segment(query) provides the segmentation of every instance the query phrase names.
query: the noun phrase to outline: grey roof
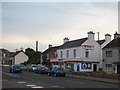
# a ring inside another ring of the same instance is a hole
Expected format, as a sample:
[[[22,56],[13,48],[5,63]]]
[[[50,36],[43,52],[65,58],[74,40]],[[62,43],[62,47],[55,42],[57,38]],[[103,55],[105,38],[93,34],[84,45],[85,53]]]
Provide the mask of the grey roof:
[[[105,39],[97,41],[101,46],[105,41]]]
[[[69,41],[65,43],[62,45],[60,45],[62,46],[57,49],[60,49],[70,48],[74,47],[81,46],[81,44],[82,44],[89,38],[83,38],[81,39],[80,39]]]
[[[60,46],[54,46],[56,47],[51,47],[44,51],[43,54],[47,54],[51,52],[55,52]]]
[[[120,47],[120,37],[119,37],[115,39],[114,39],[103,48],[103,49],[107,48],[111,48]]]

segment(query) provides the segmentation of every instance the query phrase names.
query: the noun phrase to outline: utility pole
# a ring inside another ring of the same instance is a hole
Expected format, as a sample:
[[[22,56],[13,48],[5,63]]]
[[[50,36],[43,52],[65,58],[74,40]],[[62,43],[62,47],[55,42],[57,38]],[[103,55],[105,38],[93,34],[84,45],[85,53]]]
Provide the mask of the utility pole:
[[[38,52],[38,41],[36,41],[36,52]]]

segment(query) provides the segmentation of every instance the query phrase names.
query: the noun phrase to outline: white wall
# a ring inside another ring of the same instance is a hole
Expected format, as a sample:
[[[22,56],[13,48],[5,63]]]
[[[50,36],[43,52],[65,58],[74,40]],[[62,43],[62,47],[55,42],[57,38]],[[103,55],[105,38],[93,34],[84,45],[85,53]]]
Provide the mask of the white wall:
[[[15,57],[15,64],[18,64],[26,62],[28,60],[28,56],[26,55],[22,52],[18,53]]]
[[[85,54],[84,54],[83,58],[84,56],[84,61],[88,61],[87,60],[91,61],[95,61],[100,62],[100,45],[94,40],[87,40],[81,45],[91,45],[95,47],[93,49],[89,49],[89,54],[90,52],[89,57],[90,58],[85,58]],[[85,50],[87,50],[83,48],[83,53],[85,53]]]
[[[80,47],[76,47],[72,48],[64,49],[57,50],[58,55],[58,59],[61,59],[61,51],[63,51],[63,59],[73,59],[74,57],[74,48],[76,51],[76,59],[80,59],[81,57],[81,53],[82,53],[81,49],[81,45]],[[69,50],[69,58],[67,58],[67,52],[66,54],[67,50]]]
[[[99,62],[100,60],[100,46],[96,41],[88,39],[89,40],[87,40],[81,45],[90,45],[94,46],[94,49],[89,49],[89,58],[86,58],[85,55],[86,48],[85,50],[82,46],[71,48],[65,49],[61,49],[57,50],[58,55],[58,59],[61,59],[61,54],[60,52],[63,51],[63,58],[62,59],[77,59],[85,61],[91,61],[95,62],[93,61],[97,62],[95,61]],[[74,55],[73,50],[76,49],[76,58],[74,58]],[[67,56],[66,51],[69,50],[69,58],[67,58]]]

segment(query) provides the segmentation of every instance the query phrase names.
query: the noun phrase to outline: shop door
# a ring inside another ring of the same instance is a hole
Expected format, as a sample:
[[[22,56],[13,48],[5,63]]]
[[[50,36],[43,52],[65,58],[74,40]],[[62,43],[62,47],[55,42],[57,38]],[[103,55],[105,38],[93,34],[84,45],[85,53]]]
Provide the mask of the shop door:
[[[97,70],[97,64],[93,64],[93,71],[96,72]]]

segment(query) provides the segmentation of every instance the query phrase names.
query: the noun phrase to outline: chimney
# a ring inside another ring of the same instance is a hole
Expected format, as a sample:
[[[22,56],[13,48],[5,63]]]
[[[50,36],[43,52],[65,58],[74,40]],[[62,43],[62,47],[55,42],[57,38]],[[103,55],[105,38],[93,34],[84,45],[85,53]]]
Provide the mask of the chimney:
[[[36,53],[38,50],[38,41],[36,41]]]
[[[117,33],[117,31],[114,35],[114,39],[118,38],[119,36],[120,38],[120,34]]]
[[[107,41],[111,41],[111,35],[107,33],[105,36],[105,40]]]
[[[88,31],[88,39],[93,40],[94,40],[94,34],[96,34],[92,32],[94,31],[90,31],[89,33]]]
[[[69,41],[68,37],[65,37],[63,40],[64,44],[65,43]]]
[[[48,48],[51,48],[53,46],[50,44],[49,43]]]

